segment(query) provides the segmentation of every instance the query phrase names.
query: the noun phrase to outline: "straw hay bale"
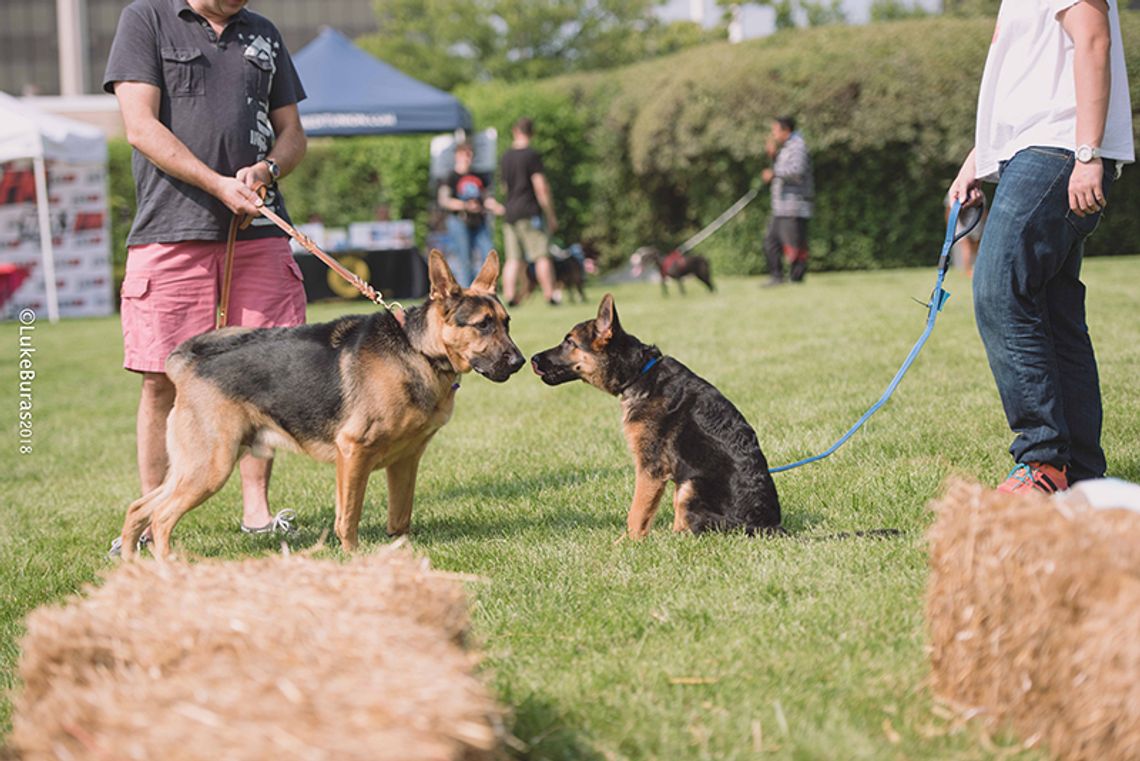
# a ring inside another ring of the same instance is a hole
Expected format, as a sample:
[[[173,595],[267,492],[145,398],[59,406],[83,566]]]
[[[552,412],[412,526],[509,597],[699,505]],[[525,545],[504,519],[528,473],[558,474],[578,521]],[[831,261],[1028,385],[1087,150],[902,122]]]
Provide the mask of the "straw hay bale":
[[[103,585],[64,605],[39,609],[28,617],[19,670],[24,688],[16,698],[9,751],[26,760],[53,758],[98,759],[208,758],[213,759],[494,759],[503,739],[501,711],[472,673],[477,660],[462,647],[468,628],[467,601],[461,581],[431,570],[408,550],[388,549],[344,564],[293,556],[226,562],[125,564],[109,574]]]
[[[1093,509],[1078,496],[1061,499],[1035,494],[1012,496],[960,481],[951,483],[944,497],[932,504],[937,518],[929,533],[931,572],[926,600],[935,693],[969,715],[980,715],[993,727],[1012,726],[1029,745],[1043,740],[1056,759],[1140,759],[1140,514],[1120,509]]]

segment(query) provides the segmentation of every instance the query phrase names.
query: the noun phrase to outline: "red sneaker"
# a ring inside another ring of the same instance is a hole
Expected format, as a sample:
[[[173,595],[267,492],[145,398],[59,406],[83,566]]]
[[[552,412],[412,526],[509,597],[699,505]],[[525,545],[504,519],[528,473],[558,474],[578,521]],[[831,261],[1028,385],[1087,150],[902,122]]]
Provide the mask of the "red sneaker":
[[[1019,464],[1011,470],[1005,481],[997,487],[997,492],[1018,493],[1026,491],[1036,491],[1046,494],[1050,494],[1068,489],[1068,482],[1066,472],[1067,468],[1058,468],[1047,463],[1032,462]]]

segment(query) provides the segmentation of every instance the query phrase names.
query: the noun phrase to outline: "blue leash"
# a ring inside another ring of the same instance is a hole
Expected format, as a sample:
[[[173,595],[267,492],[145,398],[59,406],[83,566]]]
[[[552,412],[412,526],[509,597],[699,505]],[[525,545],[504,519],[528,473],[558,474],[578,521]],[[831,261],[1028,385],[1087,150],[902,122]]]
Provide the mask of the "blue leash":
[[[867,420],[889,400],[932,332],[937,316],[950,295],[942,286],[950,261],[950,252],[953,244],[970,233],[980,221],[982,216],[982,207],[977,207],[977,212],[971,222],[961,233],[955,234],[960,210],[960,201],[954,200],[950,212],[944,242],[938,263],[936,281],[928,305],[928,314],[925,329],[915,344],[883,394],[857,421],[853,426],[830,447],[822,453],[785,465],[769,469],[771,473],[779,473],[821,460],[832,454],[845,443],[864,425]]]

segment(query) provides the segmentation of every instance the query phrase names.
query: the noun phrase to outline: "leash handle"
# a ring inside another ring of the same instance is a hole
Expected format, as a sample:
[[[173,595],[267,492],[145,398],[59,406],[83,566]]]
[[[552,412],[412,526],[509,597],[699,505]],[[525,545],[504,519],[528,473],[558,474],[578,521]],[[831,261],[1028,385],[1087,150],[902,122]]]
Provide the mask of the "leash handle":
[[[223,274],[223,281],[220,299],[216,312],[215,330],[226,327],[228,322],[228,309],[232,283],[233,269],[236,251],[236,240],[239,229],[244,230],[252,223],[254,215],[233,214],[227,237]],[[263,202],[267,194],[267,187],[263,184],[259,183],[254,189]]]
[[[967,213],[973,212],[967,221],[963,219],[963,228],[959,233],[957,229],[962,209],[961,201],[955,199],[952,203],[947,221],[946,233],[942,250],[938,264],[939,269],[944,272],[948,269],[950,261],[950,252],[954,244],[969,235],[980,223],[985,209],[985,199],[983,195],[980,202],[977,206],[966,209]]]
[[[976,206],[966,208],[966,213],[972,215],[968,222],[962,222],[966,226],[961,232],[956,234],[953,239],[955,243],[967,236],[978,226],[984,214],[986,202],[983,195]],[[960,202],[956,201],[953,203],[961,208]],[[960,213],[958,218],[961,219]]]
[[[226,245],[222,287],[219,304],[216,313],[215,330],[226,327],[228,322],[228,307],[230,299],[237,233],[240,225],[240,215],[235,214],[232,219],[229,228]]]

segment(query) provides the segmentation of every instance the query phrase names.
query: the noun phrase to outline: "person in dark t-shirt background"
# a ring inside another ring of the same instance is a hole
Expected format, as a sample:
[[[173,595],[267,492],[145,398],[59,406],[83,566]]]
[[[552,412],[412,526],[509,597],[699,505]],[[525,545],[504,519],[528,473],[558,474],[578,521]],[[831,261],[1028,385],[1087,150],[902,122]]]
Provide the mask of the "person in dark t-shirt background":
[[[525,272],[525,263],[529,261],[535,263],[536,277],[548,303],[554,304],[554,267],[549,255],[550,236],[557,231],[558,223],[554,210],[552,193],[544,173],[542,158],[530,145],[534,127],[532,119],[523,116],[512,126],[512,147],[501,157],[500,174],[506,189],[504,224],[504,244],[506,260],[503,277],[503,295],[509,306],[515,306],[518,302],[519,277]]]
[[[492,245],[492,230],[488,212],[498,215],[505,214],[505,208],[489,193],[490,177],[471,171],[475,152],[469,143],[461,143],[455,147],[454,169],[440,186],[438,193],[438,206],[448,212],[447,229],[450,244],[447,259],[458,282],[465,288],[473,281]]]

